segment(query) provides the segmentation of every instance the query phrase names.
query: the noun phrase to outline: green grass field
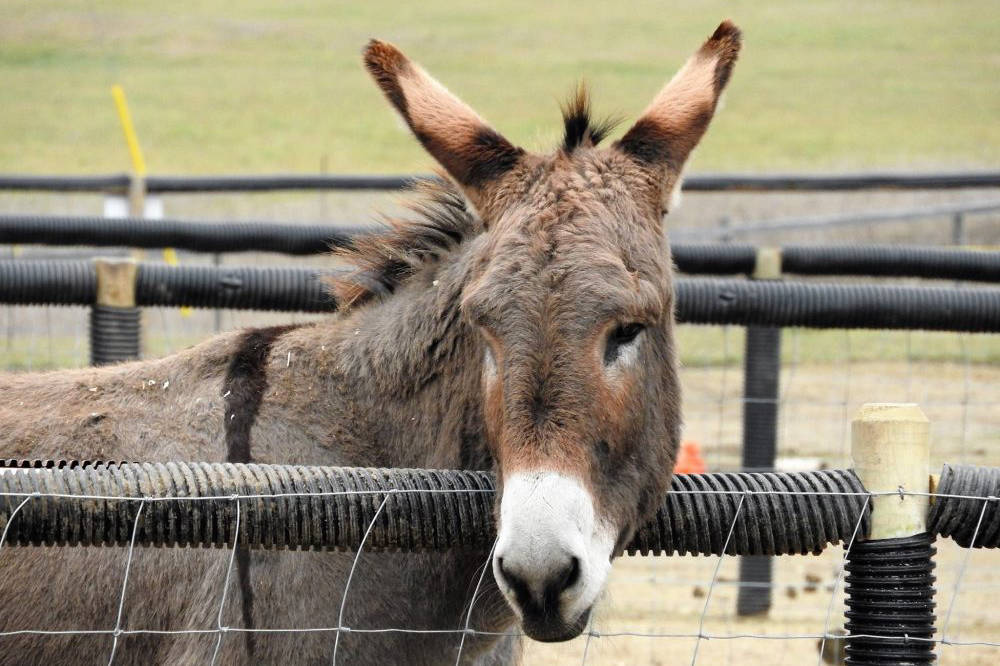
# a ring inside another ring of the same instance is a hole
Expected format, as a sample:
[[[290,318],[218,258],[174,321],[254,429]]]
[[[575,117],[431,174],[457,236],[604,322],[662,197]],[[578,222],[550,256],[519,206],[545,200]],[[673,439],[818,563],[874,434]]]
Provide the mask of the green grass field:
[[[694,162],[695,171],[995,166],[1000,146],[1000,17],[995,0],[944,2],[614,2],[591,0],[569,3],[513,2],[329,3],[179,0],[170,3],[27,0],[5,0],[0,27],[0,172],[95,172],[127,170],[129,163],[108,89],[117,81],[126,88],[150,171],[185,173],[285,171],[400,172],[429,169],[430,161],[405,133],[359,65],[359,49],[372,35],[394,41],[481,112],[514,141],[529,148],[547,149],[559,135],[557,103],[581,77],[593,84],[597,110],[632,119],[721,18],[732,17],[745,29],[745,49],[723,111]]]

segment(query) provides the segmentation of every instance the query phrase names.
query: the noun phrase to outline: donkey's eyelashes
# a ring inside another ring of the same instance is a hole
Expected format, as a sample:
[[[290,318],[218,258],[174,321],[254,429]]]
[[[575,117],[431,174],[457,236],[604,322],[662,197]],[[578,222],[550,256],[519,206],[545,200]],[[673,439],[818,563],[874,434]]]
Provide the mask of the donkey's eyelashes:
[[[645,328],[643,324],[636,322],[632,322],[619,325],[612,330],[608,336],[604,352],[604,364],[607,366],[612,364],[619,360],[625,350],[633,345]]]

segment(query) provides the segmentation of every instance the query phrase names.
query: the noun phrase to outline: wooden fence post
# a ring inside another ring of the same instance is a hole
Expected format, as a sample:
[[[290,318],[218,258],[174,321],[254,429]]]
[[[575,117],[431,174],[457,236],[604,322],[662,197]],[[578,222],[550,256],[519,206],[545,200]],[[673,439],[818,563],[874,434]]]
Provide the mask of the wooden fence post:
[[[91,309],[90,322],[91,365],[100,365],[140,358],[140,331],[141,311],[136,306],[136,290],[137,264],[131,259],[107,259],[97,258],[95,262],[96,280],[97,284],[95,302]]]
[[[865,404],[852,422],[852,452],[855,474],[870,493],[871,526],[867,538],[857,537],[848,554],[845,591],[847,595],[847,664],[910,664],[934,661],[934,614],[933,537],[927,533],[929,473],[929,421],[916,404]]]

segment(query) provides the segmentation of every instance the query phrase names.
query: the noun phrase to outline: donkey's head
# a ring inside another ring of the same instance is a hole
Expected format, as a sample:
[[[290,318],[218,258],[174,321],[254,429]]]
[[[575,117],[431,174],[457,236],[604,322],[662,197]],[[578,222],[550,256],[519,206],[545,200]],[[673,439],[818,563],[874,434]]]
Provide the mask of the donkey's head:
[[[740,33],[732,23],[724,22],[656,97],[640,119],[609,149],[595,147],[609,128],[591,123],[583,90],[565,111],[566,140],[555,154],[532,155],[512,144],[393,46],[373,40],[364,52],[367,68],[420,141],[454,179],[480,217],[486,232],[472,240],[472,273],[462,297],[463,317],[481,336],[484,419],[500,487],[499,534],[493,557],[493,574],[528,635],[539,640],[564,640],[580,634],[605,583],[613,556],[619,554],[642,521],[654,512],[668,484],[680,433],[679,392],[674,359],[672,265],[661,219],[689,154],[705,132],[739,51]]]

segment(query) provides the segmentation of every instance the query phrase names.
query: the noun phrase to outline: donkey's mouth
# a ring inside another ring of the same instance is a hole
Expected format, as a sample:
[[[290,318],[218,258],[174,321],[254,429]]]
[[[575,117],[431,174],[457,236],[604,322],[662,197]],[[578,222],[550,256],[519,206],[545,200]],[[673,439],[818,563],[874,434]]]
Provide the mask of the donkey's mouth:
[[[587,609],[574,621],[570,623],[565,622],[558,612],[542,613],[524,613],[522,619],[522,627],[525,634],[534,640],[542,642],[563,642],[577,637],[586,629],[592,609]]]

